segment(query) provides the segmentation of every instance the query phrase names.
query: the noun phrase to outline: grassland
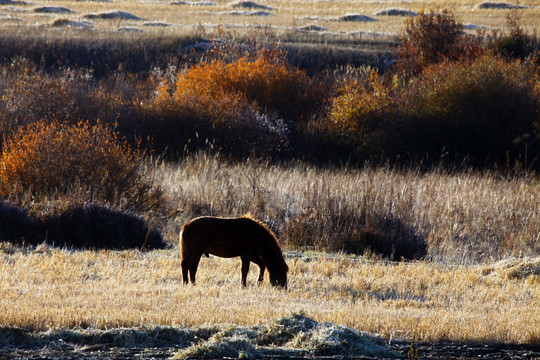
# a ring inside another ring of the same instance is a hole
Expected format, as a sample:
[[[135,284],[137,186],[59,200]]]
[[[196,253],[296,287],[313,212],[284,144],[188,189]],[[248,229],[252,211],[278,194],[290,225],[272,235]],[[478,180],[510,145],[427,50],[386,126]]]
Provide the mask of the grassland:
[[[34,329],[84,328],[105,329],[120,327],[150,328],[154,326],[197,327],[227,323],[241,325],[261,325],[281,317],[300,312],[320,322],[328,321],[380,335],[387,339],[447,340],[477,342],[538,343],[540,335],[537,325],[539,319],[540,285],[537,275],[528,276],[524,261],[490,266],[449,266],[425,262],[393,264],[382,262],[373,262],[342,256],[329,257],[321,254],[298,257],[291,254],[287,260],[291,269],[288,290],[277,290],[265,282],[263,286],[256,287],[254,271],[248,279],[249,285],[246,290],[240,287],[239,261],[214,258],[202,259],[197,286],[182,286],[178,250],[145,253],[135,252],[73,252],[42,247],[30,252],[6,249],[1,254],[1,275],[0,324]],[[538,275],[538,260],[529,260],[528,267],[535,266]]]
[[[405,3],[394,1],[308,1],[304,0],[286,1],[265,1],[255,2],[259,7],[248,6],[243,7],[234,2],[222,0],[210,1],[133,1],[129,0],[97,1],[42,0],[38,2],[7,1],[0,10],[0,26],[4,33],[35,34],[65,37],[80,36],[93,38],[113,34],[146,34],[171,36],[197,34],[212,36],[223,36],[224,32],[241,37],[245,35],[290,40],[300,42],[305,41],[321,43],[348,40],[370,39],[394,37],[403,30],[403,15],[393,16],[377,15],[381,10],[396,9],[417,12],[423,9],[440,10],[443,5],[436,1],[409,1]],[[454,11],[459,19],[470,29],[500,30],[506,23],[507,10],[479,8],[480,0],[457,0],[444,2],[444,6]],[[518,3],[523,6],[521,23],[525,31],[532,33],[539,28],[540,8],[534,0],[525,0]],[[129,13],[132,17],[121,16],[116,19],[103,19],[91,17],[111,11],[121,11]],[[347,15],[361,15],[369,18],[353,18],[348,21],[343,18]]]
[[[108,329],[120,327],[149,328],[156,326],[188,327],[193,328],[225,323],[246,326],[262,325],[295,313],[301,313],[319,322],[329,322],[380,335],[386,339],[538,344],[540,337],[536,324],[540,321],[540,264],[537,257],[539,240],[538,181],[531,179],[503,179],[493,174],[401,171],[382,167],[362,170],[342,169],[322,169],[303,164],[272,166],[262,162],[231,163],[214,156],[196,154],[177,164],[157,163],[154,182],[161,185],[172,209],[165,228],[173,249],[146,253],[135,251],[68,251],[42,246],[24,249],[4,244],[0,256],[0,325],[39,330],[60,330],[73,328]],[[257,288],[253,268],[246,289],[240,287],[240,262],[236,259],[205,258],[201,261],[197,286],[182,286],[177,241],[178,228],[188,219],[199,214],[236,215],[246,212],[264,218],[280,235],[290,269],[288,291],[275,290],[266,282]],[[374,252],[363,257],[315,252],[358,218],[375,221],[378,215],[401,218],[405,223],[402,228],[413,227],[427,239],[428,261],[394,263],[382,260]],[[294,221],[310,213],[305,222]],[[329,229],[318,235],[312,229]]]

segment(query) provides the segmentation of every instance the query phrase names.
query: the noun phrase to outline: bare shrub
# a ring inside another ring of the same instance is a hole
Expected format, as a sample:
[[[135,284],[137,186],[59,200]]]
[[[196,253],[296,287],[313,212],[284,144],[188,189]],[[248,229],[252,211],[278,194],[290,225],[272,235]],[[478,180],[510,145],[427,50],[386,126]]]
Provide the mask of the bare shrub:
[[[456,60],[460,58],[471,58],[482,52],[481,37],[474,37],[464,33],[463,25],[458,21],[453,13],[450,10],[446,9],[441,12],[429,12],[421,11],[416,17],[410,17],[405,20],[406,29],[402,37],[402,43],[398,50],[399,57],[398,64],[398,71],[407,76],[418,74],[427,65],[444,60]]]
[[[61,69],[51,73],[43,71],[26,59],[19,58],[0,68],[2,87],[0,94],[3,100],[0,104],[0,135],[8,137],[19,127],[44,119],[56,119],[60,121],[75,123],[83,119],[95,120],[100,118],[102,122],[113,123],[120,113],[126,112],[124,101],[120,93],[116,93],[107,88],[105,83],[96,84],[91,73],[83,70]]]

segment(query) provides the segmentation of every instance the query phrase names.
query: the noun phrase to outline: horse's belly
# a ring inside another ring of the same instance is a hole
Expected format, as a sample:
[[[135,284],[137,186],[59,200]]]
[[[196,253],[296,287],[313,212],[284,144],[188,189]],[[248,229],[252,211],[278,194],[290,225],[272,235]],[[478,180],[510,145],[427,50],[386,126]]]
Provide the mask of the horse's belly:
[[[227,258],[234,257],[245,255],[251,253],[250,248],[236,248],[233,246],[227,245],[229,246],[223,246],[219,244],[214,244],[206,247],[204,252],[215,256]]]

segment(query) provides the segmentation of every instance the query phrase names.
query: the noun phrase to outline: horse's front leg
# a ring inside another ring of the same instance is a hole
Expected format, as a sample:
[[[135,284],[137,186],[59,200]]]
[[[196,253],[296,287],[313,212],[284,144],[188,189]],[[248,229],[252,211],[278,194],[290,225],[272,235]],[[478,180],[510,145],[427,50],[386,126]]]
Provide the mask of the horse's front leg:
[[[249,270],[250,263],[250,259],[247,257],[242,256],[241,258],[242,264],[241,270],[242,272],[242,283],[243,287],[246,287],[247,285],[247,277]]]
[[[191,264],[191,265],[189,269],[190,279],[193,285],[194,283],[195,285],[195,278],[198,266],[201,256],[202,255],[197,256]]]
[[[266,267],[264,262],[260,256],[257,256],[253,258],[252,257],[251,261],[258,265],[260,270],[259,272],[258,285],[261,285],[263,281],[264,277],[264,274]]]

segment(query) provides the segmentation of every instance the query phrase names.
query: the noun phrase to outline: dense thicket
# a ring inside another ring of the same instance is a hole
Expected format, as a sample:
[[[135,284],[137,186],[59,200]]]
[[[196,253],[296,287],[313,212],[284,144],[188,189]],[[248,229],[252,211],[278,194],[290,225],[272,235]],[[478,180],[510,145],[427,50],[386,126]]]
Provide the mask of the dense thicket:
[[[166,208],[159,189],[154,189],[139,170],[145,154],[141,148],[173,160],[202,149],[232,158],[301,159],[318,163],[379,163],[457,166],[518,171],[528,173],[540,169],[540,41],[520,30],[517,18],[511,16],[509,33],[468,35],[450,11],[423,13],[406,21],[406,29],[393,66],[374,68],[380,59],[351,56],[350,52],[320,47],[317,61],[310,60],[315,50],[297,47],[292,50],[250,42],[163,39],[123,42],[119,40],[55,40],[31,39],[19,42],[14,38],[0,38],[0,47],[4,50],[0,64],[0,200],[9,200],[42,215],[40,204],[57,201],[65,211],[75,204],[94,204],[152,216]],[[409,236],[406,243],[389,229],[406,229],[399,220],[381,219],[380,232],[365,234],[361,231],[345,245],[337,243],[336,248],[379,247],[378,252],[411,259],[426,252],[422,237]],[[54,220],[63,226],[72,218],[99,220],[108,211],[86,208]],[[25,223],[25,214],[8,207],[1,211]],[[394,238],[405,244],[403,249],[394,247]]]
[[[237,158],[255,155],[276,158],[300,158],[318,162],[350,162],[379,161],[463,164],[485,167],[519,167],[529,169],[539,166],[540,143],[537,139],[540,109],[539,91],[538,40],[520,30],[517,17],[511,17],[509,33],[469,36],[450,11],[427,13],[408,19],[395,66],[384,71],[370,72],[368,66],[358,68],[361,57],[320,48],[320,62],[307,69],[298,67],[300,63],[308,64],[314,50],[296,48],[290,52],[251,41],[245,44],[222,41],[213,44],[202,39],[113,40],[63,39],[48,43],[41,39],[18,41],[14,38],[2,38],[3,64],[0,74],[0,131],[3,139],[9,137],[18,127],[38,121],[58,120],[74,124],[82,120],[109,124],[132,142],[142,140],[145,146],[173,158],[201,148],[216,150]],[[348,71],[328,71],[348,64]],[[321,71],[323,59],[326,63],[326,71]]]

